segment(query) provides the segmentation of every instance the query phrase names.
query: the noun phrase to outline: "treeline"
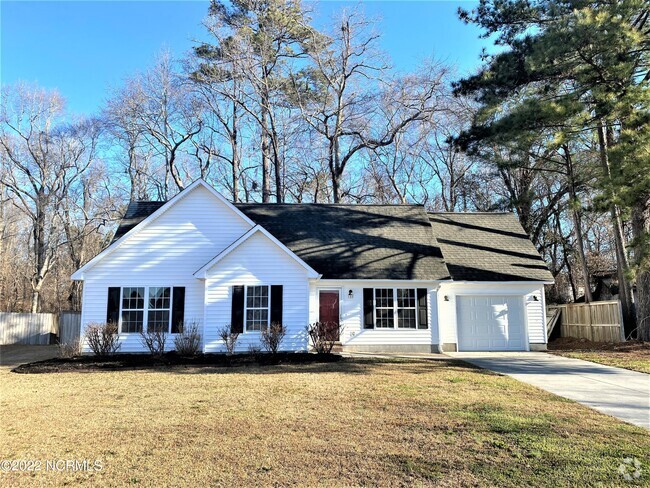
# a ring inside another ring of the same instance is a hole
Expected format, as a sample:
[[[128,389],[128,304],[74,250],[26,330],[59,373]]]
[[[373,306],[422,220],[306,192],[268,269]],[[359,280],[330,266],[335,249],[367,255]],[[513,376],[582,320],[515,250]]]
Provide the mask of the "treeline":
[[[460,81],[453,68],[430,60],[408,74],[393,69],[379,45],[379,25],[356,10],[342,11],[327,32],[314,28],[308,8],[300,2],[241,0],[233,2],[213,2],[204,21],[206,40],[181,60],[163,52],[148,70],[135,74],[109,95],[103,110],[83,121],[69,117],[59,94],[28,85],[3,86],[0,126],[0,217],[0,310],[55,310],[80,307],[80,288],[69,281],[70,272],[106,245],[127,200],[166,200],[200,176],[234,201],[284,202],[417,203],[445,211],[514,210],[558,279],[548,298],[558,301],[574,300],[595,287],[594,274],[620,268],[628,291],[639,253],[634,246],[630,191],[613,190],[626,134],[611,112],[593,118],[594,108],[585,100],[588,87],[576,88],[564,65],[551,74],[560,47],[590,42],[586,36],[567,44],[562,36],[572,38],[575,23],[616,7],[607,2],[591,2],[572,10],[563,3],[482,2],[476,11],[459,13],[464,20],[479,24],[505,48],[499,55],[487,57],[480,73]],[[638,59],[647,57],[647,30],[642,3],[632,3],[619,16]],[[632,76],[636,94],[647,96],[642,61]],[[593,54],[600,64],[618,63],[619,46],[610,42],[612,61]],[[603,165],[600,133],[605,133],[607,166]],[[647,112],[647,104],[639,98],[632,113]],[[575,69],[582,74],[591,65],[589,59]],[[620,76],[610,84],[620,91]]]

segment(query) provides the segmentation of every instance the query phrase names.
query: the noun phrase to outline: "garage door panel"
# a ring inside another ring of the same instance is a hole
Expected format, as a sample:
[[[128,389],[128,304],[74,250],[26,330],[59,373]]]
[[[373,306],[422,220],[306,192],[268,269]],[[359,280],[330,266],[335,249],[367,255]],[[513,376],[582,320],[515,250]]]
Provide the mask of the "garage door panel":
[[[521,296],[459,296],[457,302],[458,338],[458,349],[462,351],[487,351],[526,350],[525,320],[523,310],[523,300]]]

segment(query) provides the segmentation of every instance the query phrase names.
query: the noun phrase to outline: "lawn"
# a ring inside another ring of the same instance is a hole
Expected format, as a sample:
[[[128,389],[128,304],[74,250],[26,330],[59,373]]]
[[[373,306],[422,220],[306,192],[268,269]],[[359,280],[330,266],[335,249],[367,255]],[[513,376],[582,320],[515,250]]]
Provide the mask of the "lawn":
[[[116,486],[263,485],[323,485],[550,486],[627,484],[617,470],[624,457],[636,457],[643,465],[638,485],[650,482],[650,438],[648,432],[508,378],[473,368],[457,361],[402,361],[351,359],[336,363],[233,368],[183,367],[133,371],[38,374],[17,374],[0,369],[0,458],[44,460],[100,460],[103,470],[94,472],[0,473],[1,486],[83,484]]]
[[[650,343],[646,343],[634,341],[630,341],[622,343],[598,343],[575,339],[567,338],[562,338],[550,343],[549,344],[549,352],[567,357],[576,358],[606,365],[613,366],[650,374]]]

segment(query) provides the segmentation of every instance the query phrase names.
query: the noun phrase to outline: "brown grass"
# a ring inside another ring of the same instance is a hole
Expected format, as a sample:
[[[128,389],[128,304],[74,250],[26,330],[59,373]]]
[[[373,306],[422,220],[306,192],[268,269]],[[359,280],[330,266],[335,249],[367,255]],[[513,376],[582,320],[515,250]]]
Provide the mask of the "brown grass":
[[[569,338],[561,338],[549,343],[549,351],[555,354],[589,361],[610,366],[618,367],[650,374],[650,343],[645,342],[631,341],[619,343],[600,343],[577,339]]]
[[[75,459],[100,460],[104,468],[99,472],[0,473],[0,485],[9,486],[83,484],[88,486],[243,485],[403,486],[408,485],[467,486],[568,486],[624,483],[617,469],[624,456],[638,457],[645,471],[638,483],[650,482],[650,437],[647,432],[521,383],[452,361],[378,361],[357,359],[331,364],[222,369],[180,367],[149,371],[20,375],[0,370],[0,459]]]

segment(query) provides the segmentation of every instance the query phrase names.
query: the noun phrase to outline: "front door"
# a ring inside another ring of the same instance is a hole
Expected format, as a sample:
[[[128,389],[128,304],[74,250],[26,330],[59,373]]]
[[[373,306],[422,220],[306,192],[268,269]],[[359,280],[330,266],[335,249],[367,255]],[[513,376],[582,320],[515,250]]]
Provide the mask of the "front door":
[[[329,324],[333,326],[327,328],[333,336],[327,339],[338,341],[339,339],[339,291],[335,290],[331,291],[320,290],[319,295],[319,322],[325,324]]]

